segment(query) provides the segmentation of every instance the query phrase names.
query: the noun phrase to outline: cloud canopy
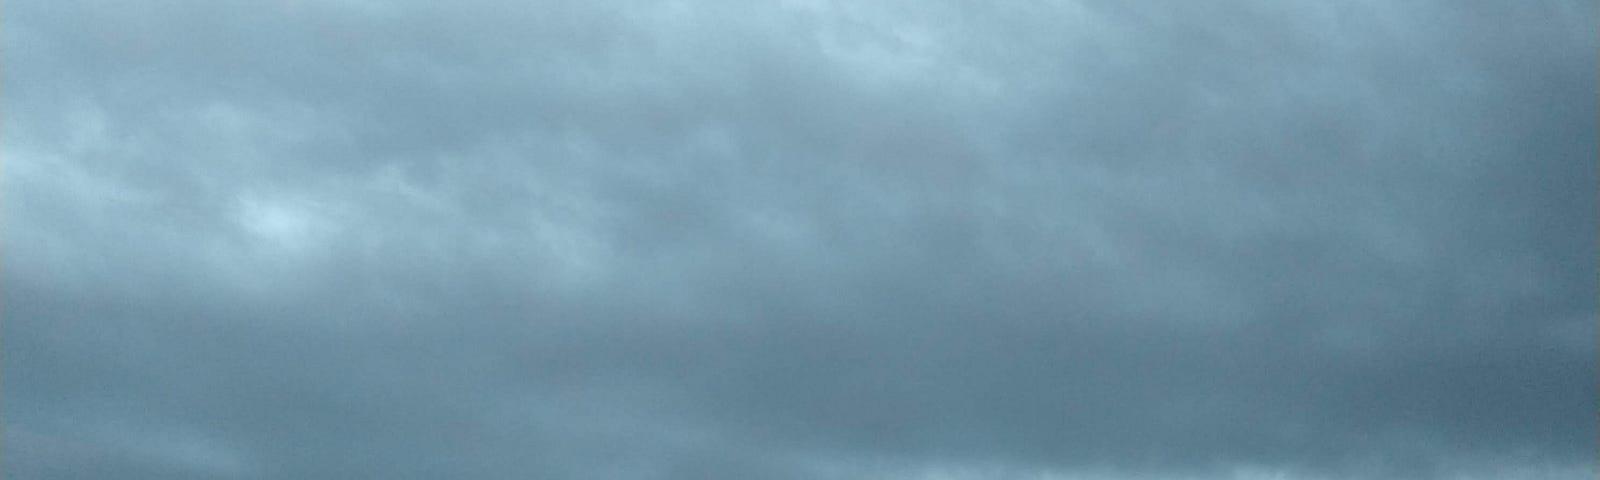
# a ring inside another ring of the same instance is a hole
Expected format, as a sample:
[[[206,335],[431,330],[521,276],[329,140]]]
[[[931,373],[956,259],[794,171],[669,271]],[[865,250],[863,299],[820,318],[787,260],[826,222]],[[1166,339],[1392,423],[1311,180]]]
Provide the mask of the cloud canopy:
[[[1596,474],[1597,164],[1597,6],[1583,1],[1345,2],[878,1],[149,1],[10,2],[0,22],[4,71],[1,184],[5,478],[459,478],[646,479],[1591,478]]]

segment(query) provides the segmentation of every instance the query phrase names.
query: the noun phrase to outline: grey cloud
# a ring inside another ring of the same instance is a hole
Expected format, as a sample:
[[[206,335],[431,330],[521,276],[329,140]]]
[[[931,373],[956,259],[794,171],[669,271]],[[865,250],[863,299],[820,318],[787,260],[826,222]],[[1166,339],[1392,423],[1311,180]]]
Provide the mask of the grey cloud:
[[[1322,5],[1309,2],[1038,2],[993,6],[970,2],[485,2],[151,2],[138,6],[77,1],[9,5],[0,32],[6,45],[3,293],[5,478],[1280,478],[1577,478],[1594,475],[1596,151],[1595,6],[1565,1]]]

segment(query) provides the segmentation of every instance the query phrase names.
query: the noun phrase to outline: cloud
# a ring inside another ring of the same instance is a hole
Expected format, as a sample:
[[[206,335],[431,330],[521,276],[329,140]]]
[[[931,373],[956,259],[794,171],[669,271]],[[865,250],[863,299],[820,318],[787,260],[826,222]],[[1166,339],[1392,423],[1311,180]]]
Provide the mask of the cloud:
[[[82,0],[10,6],[0,30],[7,47],[2,218],[6,476],[156,478],[1393,478],[1579,478],[1593,475],[1596,336],[1594,6],[1578,2],[1455,3],[1111,2],[665,2],[155,2],[135,7]]]

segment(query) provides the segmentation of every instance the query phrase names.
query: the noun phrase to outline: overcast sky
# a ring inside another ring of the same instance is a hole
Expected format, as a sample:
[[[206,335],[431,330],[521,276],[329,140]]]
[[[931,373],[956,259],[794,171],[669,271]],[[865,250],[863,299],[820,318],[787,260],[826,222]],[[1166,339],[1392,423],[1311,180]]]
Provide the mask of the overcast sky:
[[[0,25],[2,50],[3,438],[0,467],[8,479],[1084,479],[1587,479],[1596,476],[1597,200],[1597,4],[1589,0],[860,1],[8,0]]]

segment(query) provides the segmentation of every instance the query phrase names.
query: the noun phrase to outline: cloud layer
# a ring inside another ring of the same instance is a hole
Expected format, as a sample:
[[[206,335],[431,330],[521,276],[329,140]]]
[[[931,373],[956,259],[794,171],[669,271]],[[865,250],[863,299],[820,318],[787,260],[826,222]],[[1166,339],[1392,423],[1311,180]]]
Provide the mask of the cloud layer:
[[[8,4],[3,19],[3,270],[4,478],[594,478],[645,479],[1590,478],[1595,476],[1597,149],[1596,7],[1590,2],[1012,2],[693,2],[154,1],[135,4],[67,0]]]

